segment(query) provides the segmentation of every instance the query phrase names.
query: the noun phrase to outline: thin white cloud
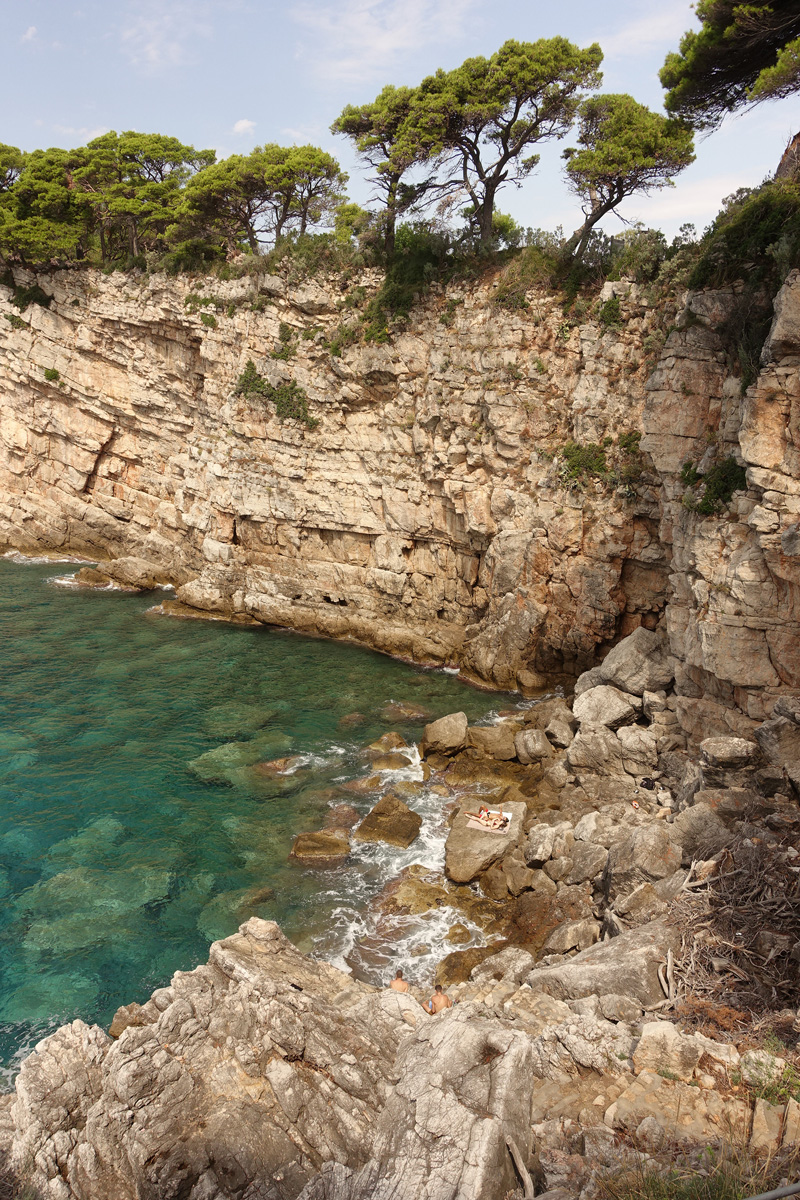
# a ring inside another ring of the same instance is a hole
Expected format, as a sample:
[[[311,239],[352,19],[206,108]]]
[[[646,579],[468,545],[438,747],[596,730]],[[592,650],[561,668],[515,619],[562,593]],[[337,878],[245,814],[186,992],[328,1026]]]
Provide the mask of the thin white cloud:
[[[236,135],[248,135],[254,132],[256,124],[253,120],[247,119],[240,119],[233,124],[232,133]]]
[[[190,43],[198,37],[208,39],[213,32],[208,16],[209,4],[187,2],[183,0],[147,0],[133,7],[130,18],[123,26],[120,32],[121,43],[132,64],[151,73],[186,65],[191,59]]]
[[[615,59],[645,56],[661,48],[676,48],[682,33],[696,25],[696,20],[691,5],[683,0],[666,4],[646,15],[639,17],[623,27],[607,33],[600,31],[593,34],[601,46],[606,58]]]
[[[337,4],[322,4],[301,0],[291,12],[292,19],[306,31],[302,48],[296,55],[310,66],[316,76],[332,81],[346,83],[366,82],[380,77],[404,55],[419,52],[424,46],[439,41],[454,42],[467,33],[466,19],[477,6],[477,0],[344,0]]]
[[[36,37],[38,32],[36,26],[30,25],[20,39],[22,43],[32,42]]]
[[[94,127],[77,127],[54,124],[52,127],[55,132],[60,135],[79,139],[80,143],[84,144],[89,142],[109,131],[109,127],[105,125]]]

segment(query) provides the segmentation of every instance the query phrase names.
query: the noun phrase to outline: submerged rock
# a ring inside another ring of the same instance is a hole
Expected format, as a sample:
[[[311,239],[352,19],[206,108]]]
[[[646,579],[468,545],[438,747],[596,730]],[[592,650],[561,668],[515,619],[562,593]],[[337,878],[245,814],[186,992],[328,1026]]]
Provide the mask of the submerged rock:
[[[341,865],[350,853],[349,839],[343,834],[326,830],[302,833],[295,838],[290,857],[307,865],[324,868]]]

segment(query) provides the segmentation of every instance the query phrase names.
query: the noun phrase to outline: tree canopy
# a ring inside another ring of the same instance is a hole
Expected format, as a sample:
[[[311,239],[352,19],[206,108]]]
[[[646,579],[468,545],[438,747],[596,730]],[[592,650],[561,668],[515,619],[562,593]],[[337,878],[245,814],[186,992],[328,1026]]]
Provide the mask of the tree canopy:
[[[669,53],[659,77],[667,92],[665,104],[668,112],[691,121],[697,127],[714,128],[729,113],[749,104],[786,95],[800,87],[800,2],[796,0],[752,0],[747,4],[736,0],[698,0],[696,12],[702,26],[683,35],[678,52]]]
[[[451,194],[468,198],[472,205],[472,218],[483,245],[491,242],[494,205],[498,189],[509,180],[518,185],[533,171],[540,158],[528,151],[543,139],[565,137],[573,121],[584,89],[599,86],[602,51],[596,43],[583,51],[565,39],[558,37],[527,44],[509,39],[491,58],[473,57],[451,72],[440,71],[422,81],[400,144],[414,144],[445,167]]]
[[[684,123],[653,112],[626,94],[607,94],[589,98],[581,104],[578,139],[580,148],[564,150],[566,178],[571,189],[581,200],[585,221],[565,246],[565,255],[579,258],[593,228],[607,213],[615,210],[626,197],[671,185],[674,176],[694,160],[692,131]]]

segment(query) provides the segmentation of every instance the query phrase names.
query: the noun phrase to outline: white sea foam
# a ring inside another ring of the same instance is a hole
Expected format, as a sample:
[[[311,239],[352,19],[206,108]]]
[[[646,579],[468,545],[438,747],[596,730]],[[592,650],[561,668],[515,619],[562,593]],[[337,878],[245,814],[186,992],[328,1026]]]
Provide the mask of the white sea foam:
[[[3,553],[0,557],[19,565],[42,565],[62,563],[73,563],[88,564],[96,562],[96,560],[80,556],[70,555],[28,555],[15,550],[11,550]]]

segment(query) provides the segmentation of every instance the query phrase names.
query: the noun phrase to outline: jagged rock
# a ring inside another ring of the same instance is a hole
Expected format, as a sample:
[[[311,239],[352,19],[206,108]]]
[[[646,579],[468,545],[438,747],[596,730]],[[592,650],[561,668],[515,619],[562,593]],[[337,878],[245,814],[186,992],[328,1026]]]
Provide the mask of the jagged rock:
[[[526,978],[534,964],[533,956],[522,948],[516,947],[508,947],[490,956],[472,970],[469,978],[476,983],[482,983],[492,980],[506,982],[510,981],[518,985]]]
[[[604,684],[584,691],[576,697],[573,707],[574,716],[582,725],[601,726],[616,729],[623,725],[633,722],[641,710],[641,702],[637,705],[631,702],[634,699],[615,687]]]
[[[654,1071],[665,1071],[686,1082],[692,1078],[703,1051],[702,1046],[691,1036],[682,1035],[670,1021],[652,1021],[644,1024],[638,1044],[633,1053],[633,1063],[637,1072],[647,1069]]]
[[[544,731],[547,738],[551,744],[557,748],[565,749],[570,745],[574,737],[574,733],[569,723],[557,718],[553,718],[547,725]]]
[[[628,894],[617,897],[613,905],[613,912],[637,924],[649,922],[665,914],[667,910],[667,903],[660,897],[651,883],[646,882],[641,884]]]
[[[758,726],[753,732],[759,746],[767,761],[777,766],[800,762],[800,727],[793,721],[781,715]]]
[[[605,883],[607,894],[611,899],[629,891],[640,883],[663,879],[674,874],[681,864],[680,853],[670,839],[668,829],[660,823],[641,827],[634,830],[620,842],[615,842],[610,848],[607,862]]]
[[[585,814],[574,828],[574,836],[576,840],[593,843],[606,848],[610,847],[613,842],[619,840],[624,834],[624,828],[608,813],[595,811]]]
[[[464,748],[467,740],[468,726],[467,716],[462,712],[445,716],[425,726],[421,747],[422,754],[437,753],[451,755]]]
[[[577,698],[587,691],[594,688],[605,684],[606,680],[600,668],[601,667],[594,667],[580,675],[576,681],[574,687],[574,695]]]
[[[585,920],[565,922],[557,926],[548,936],[542,948],[543,953],[556,953],[561,954],[574,949],[583,950],[594,944],[598,940],[600,932],[600,926],[597,921],[590,919]]]
[[[568,768],[574,772],[586,771],[594,774],[611,776],[623,774],[625,769],[623,763],[623,748],[616,733],[605,728],[590,728],[579,731],[565,753]]]
[[[658,745],[656,736],[652,729],[648,729],[637,726],[626,726],[618,730],[617,737],[622,749],[622,761],[624,770],[628,773],[635,776],[645,775],[656,768],[658,760]]]
[[[611,684],[625,692],[641,697],[645,691],[655,692],[670,686],[674,672],[668,659],[663,637],[640,626],[616,645],[602,662],[599,669],[604,683]]]
[[[520,762],[526,765],[537,763],[552,756],[552,747],[545,733],[538,729],[526,729],[517,733],[514,739],[516,755]]]
[[[568,921],[582,921],[593,917],[593,907],[590,893],[586,887],[562,885],[559,889],[554,882],[550,881],[550,893],[538,888],[521,894],[514,907],[513,940],[531,948],[536,952],[540,951],[550,932],[558,925]]]
[[[332,831],[322,830],[321,831],[302,833],[295,838],[290,857],[307,864],[318,867],[329,867],[341,864],[350,853],[350,844],[346,835]]]
[[[516,896],[527,889],[533,887],[537,874],[527,866],[521,848],[516,848],[503,859],[502,867],[508,891],[511,895]]]
[[[369,813],[353,832],[354,839],[358,841],[381,841],[403,848],[408,847],[416,838],[422,825],[422,818],[398,798],[390,793],[381,798]]]
[[[475,879],[517,845],[521,838],[523,821],[526,811],[525,805],[519,802],[503,802],[503,810],[512,813],[508,828],[503,832],[468,828],[467,812],[474,811],[478,800],[471,796],[462,806],[455,818],[445,846],[445,870],[448,877],[458,883],[467,883]]]
[[[800,725],[800,696],[780,696],[776,701],[773,710],[773,717],[782,717],[790,720],[797,725]]]
[[[468,732],[468,744],[491,758],[501,761],[513,760],[517,755],[514,733],[504,724],[494,726],[470,728]]]
[[[564,1000],[593,995],[625,994],[637,999],[645,1008],[665,997],[658,978],[658,965],[666,959],[667,948],[677,949],[678,933],[659,920],[625,933],[604,943],[598,943],[562,964],[548,967],[535,967],[528,979],[531,987]]]
[[[603,847],[586,841],[576,843],[570,852],[571,864],[566,880],[567,884],[577,884],[593,880],[603,872],[608,858],[608,851]]]
[[[522,848],[524,858],[529,867],[539,867],[550,859],[553,854],[557,839],[568,833],[572,835],[572,828],[570,823],[566,821],[551,825],[543,823],[537,823],[530,828]],[[563,842],[561,847],[562,851],[567,848]]]
[[[700,749],[703,760],[709,765],[715,767],[729,767],[738,768],[748,765],[759,751],[756,744],[743,738],[733,737],[715,737],[706,739],[700,743]]]

